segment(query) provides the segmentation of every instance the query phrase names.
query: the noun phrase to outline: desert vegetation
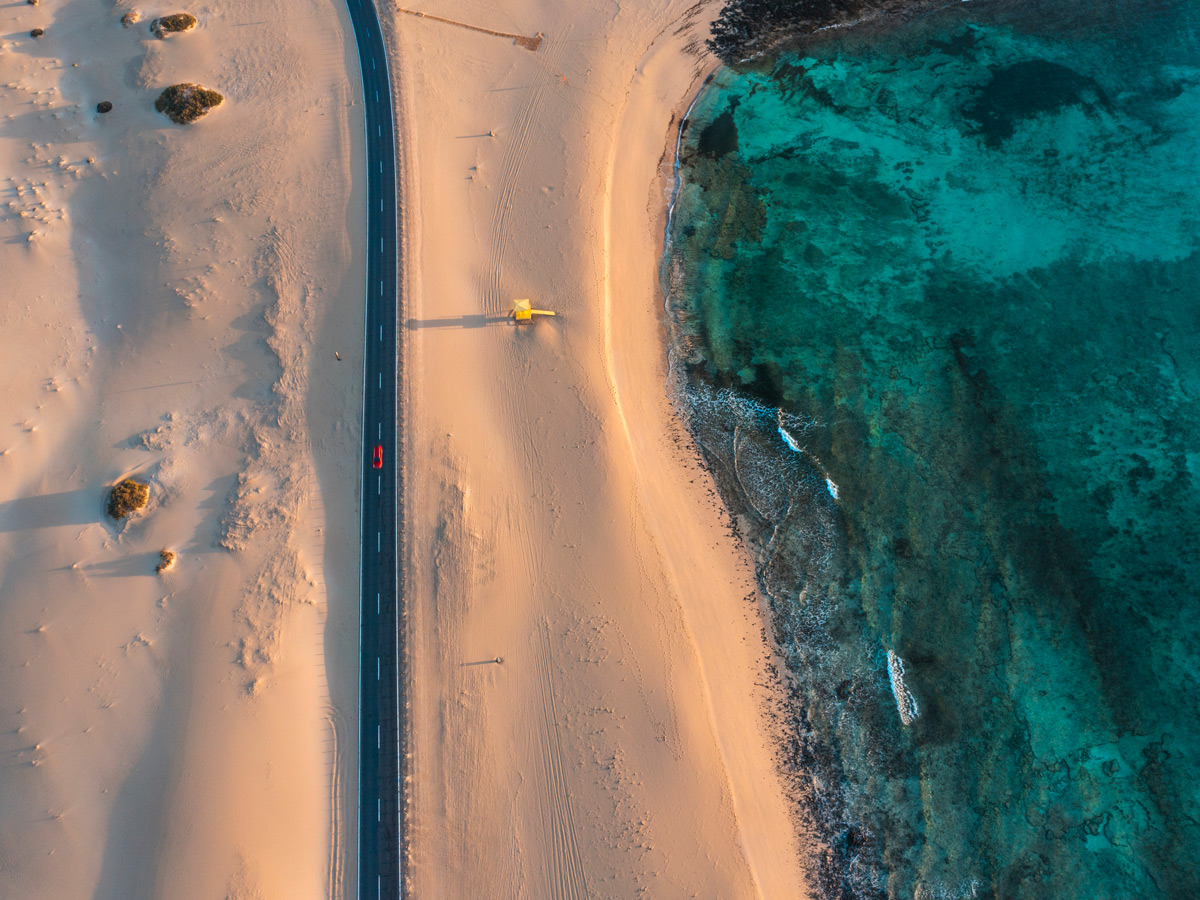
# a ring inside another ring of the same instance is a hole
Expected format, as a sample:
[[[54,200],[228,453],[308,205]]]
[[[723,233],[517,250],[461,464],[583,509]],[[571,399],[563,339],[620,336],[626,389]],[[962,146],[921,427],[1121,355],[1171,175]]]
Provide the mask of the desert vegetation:
[[[170,15],[156,18],[150,22],[150,30],[158,38],[165,39],[168,34],[187,32],[197,25],[197,18],[187,13],[177,13]]]
[[[223,102],[224,98],[219,92],[191,83],[179,83],[166,88],[154,103],[157,111],[166,115],[176,124],[190,124]]]
[[[164,549],[160,551],[160,560],[155,569],[156,573],[161,574],[169,570],[174,566],[176,559],[176,554],[170,550]]]
[[[149,485],[130,479],[125,479],[113,487],[108,497],[107,514],[112,518],[118,521],[145,507],[149,497]]]

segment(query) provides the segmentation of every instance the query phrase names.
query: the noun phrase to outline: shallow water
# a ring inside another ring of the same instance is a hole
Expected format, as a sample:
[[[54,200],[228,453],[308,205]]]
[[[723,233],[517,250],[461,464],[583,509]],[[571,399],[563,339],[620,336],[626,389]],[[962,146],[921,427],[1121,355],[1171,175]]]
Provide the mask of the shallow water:
[[[666,275],[676,357],[694,432],[756,553],[795,700],[781,748],[798,811],[831,848],[809,863],[827,896],[1098,898],[1195,896],[1200,845],[1200,565],[1194,545],[1200,517],[1200,195],[1200,3],[1049,4],[972,4],[871,34],[849,34],[736,71],[723,70],[697,101],[684,134]]]

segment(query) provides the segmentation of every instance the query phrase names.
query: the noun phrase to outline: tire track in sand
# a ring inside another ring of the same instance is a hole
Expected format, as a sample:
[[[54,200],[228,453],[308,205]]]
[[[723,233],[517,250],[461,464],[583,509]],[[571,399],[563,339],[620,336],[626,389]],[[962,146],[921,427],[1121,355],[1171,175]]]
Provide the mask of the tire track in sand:
[[[342,732],[344,728],[340,711],[331,705],[324,709],[324,717],[329,730],[330,739],[328,768],[330,781],[331,814],[330,818],[329,857],[327,865],[327,896],[332,900],[339,900],[343,897],[344,867],[345,854],[342,817],[342,784],[345,774],[343,770],[345,765]]]
[[[483,295],[483,313],[489,317],[509,313],[508,299],[501,296],[505,252],[509,240],[506,226],[514,195],[519,183],[518,179],[530,146],[534,123],[547,88],[554,83],[549,73],[555,70],[567,44],[570,28],[566,33],[544,43],[546,57],[535,85],[527,94],[514,122],[514,128],[501,166],[500,179],[500,195],[493,213],[490,229],[491,251],[487,266]]]
[[[541,684],[543,724],[539,737],[543,775],[543,786],[537,793],[544,828],[549,841],[548,896],[557,900],[586,900],[590,897],[580,851],[572,805],[565,777],[565,769],[561,744],[553,672],[549,625],[543,622],[539,627],[535,651],[536,663]]]

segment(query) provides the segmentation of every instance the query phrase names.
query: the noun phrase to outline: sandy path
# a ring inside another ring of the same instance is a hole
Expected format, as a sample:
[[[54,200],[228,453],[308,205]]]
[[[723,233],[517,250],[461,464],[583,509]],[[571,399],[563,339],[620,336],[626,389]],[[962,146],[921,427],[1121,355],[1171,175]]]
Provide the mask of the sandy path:
[[[722,524],[707,478],[696,466],[669,415],[655,288],[665,184],[658,173],[672,115],[711,62],[683,49],[702,32],[677,29],[686,3],[561,4],[526,2],[505,10],[443,1],[422,11],[493,30],[546,37],[536,54],[503,39],[401,14],[389,22],[398,70],[406,176],[410,441],[410,614],[414,695],[414,886],[420,897],[801,897],[794,842],[760,715],[763,651],[750,571]],[[516,296],[558,310],[559,318],[517,330],[501,318]]]

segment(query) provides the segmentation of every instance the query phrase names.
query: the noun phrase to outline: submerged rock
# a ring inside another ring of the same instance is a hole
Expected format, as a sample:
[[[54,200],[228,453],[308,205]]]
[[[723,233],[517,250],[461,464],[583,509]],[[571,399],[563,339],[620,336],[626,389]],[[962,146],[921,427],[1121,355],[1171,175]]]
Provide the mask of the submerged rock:
[[[1108,98],[1094,79],[1082,75],[1063,65],[1043,59],[1031,59],[997,69],[974,101],[962,110],[963,117],[973,124],[989,146],[995,148],[1012,136],[1020,122],[1042,115],[1055,113],[1067,107],[1076,106],[1085,110],[1108,107]]]
[[[706,42],[709,49],[727,65],[768,52],[781,44],[789,43],[824,28],[858,22],[892,13],[914,10],[926,4],[926,0],[727,0],[711,27],[711,36]]]
[[[113,102],[105,100],[98,103],[96,108],[98,113],[102,114],[110,112],[113,108]]]

